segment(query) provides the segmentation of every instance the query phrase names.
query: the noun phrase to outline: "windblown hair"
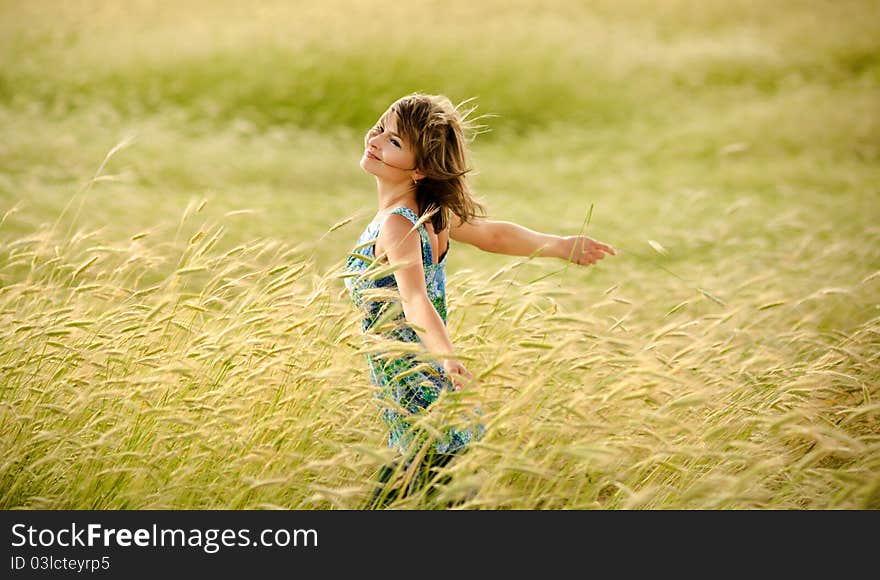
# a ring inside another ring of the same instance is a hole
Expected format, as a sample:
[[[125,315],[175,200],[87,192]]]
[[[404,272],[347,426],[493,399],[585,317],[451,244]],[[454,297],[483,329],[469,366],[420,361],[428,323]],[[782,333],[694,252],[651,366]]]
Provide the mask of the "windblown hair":
[[[416,197],[420,217],[432,212],[430,220],[436,233],[448,227],[451,214],[455,214],[461,222],[470,222],[475,218],[487,214],[484,205],[477,200],[470,189],[467,176],[472,170],[468,165],[468,154],[467,145],[485,126],[476,124],[476,119],[468,119],[477,106],[461,109],[471,98],[455,106],[446,96],[415,93],[399,99],[392,104],[366,136],[366,140],[380,132],[390,116],[396,114],[398,132],[414,150],[415,168],[424,176],[416,183]]]

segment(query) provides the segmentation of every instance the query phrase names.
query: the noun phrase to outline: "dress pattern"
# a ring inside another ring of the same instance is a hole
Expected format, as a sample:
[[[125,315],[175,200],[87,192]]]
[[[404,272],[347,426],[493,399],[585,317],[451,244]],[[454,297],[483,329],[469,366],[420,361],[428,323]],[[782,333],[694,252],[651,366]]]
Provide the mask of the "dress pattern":
[[[439,362],[421,359],[414,355],[386,354],[366,354],[372,384],[380,387],[377,397],[385,400],[381,415],[389,430],[388,445],[407,455],[415,451],[414,447],[421,444],[420,434],[411,425],[411,418],[425,409],[437,400],[443,389],[452,390],[452,384]],[[363,313],[362,326],[363,333],[375,333],[387,338],[407,343],[421,343],[421,339],[405,321],[393,272],[384,275],[375,255],[375,243],[383,221],[377,221],[368,225],[358,240],[346,263],[344,276],[352,301]],[[419,224],[417,214],[408,207],[397,207],[386,215],[402,215],[418,228],[421,242],[421,251],[428,297],[445,325],[447,317],[446,288],[446,261],[448,249],[437,264],[433,264],[431,246],[424,224]],[[481,424],[472,429],[448,428],[434,444],[436,453],[456,453],[481,436],[484,429]]]

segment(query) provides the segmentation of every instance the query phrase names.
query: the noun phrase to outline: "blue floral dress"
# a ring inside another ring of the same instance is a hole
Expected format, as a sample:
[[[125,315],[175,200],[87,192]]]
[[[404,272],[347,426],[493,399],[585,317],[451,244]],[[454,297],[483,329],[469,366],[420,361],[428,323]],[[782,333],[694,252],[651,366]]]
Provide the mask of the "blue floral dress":
[[[411,427],[410,418],[436,401],[443,389],[452,390],[452,384],[442,367],[437,361],[421,359],[410,353],[402,356],[398,353],[390,355],[372,354],[366,355],[371,377],[371,383],[380,387],[378,397],[394,404],[383,405],[382,416],[389,429],[388,446],[399,449],[404,455],[411,455],[421,443],[419,436]],[[363,312],[362,329],[365,333],[373,332],[398,341],[422,344],[416,332],[405,322],[394,273],[383,276],[375,255],[375,243],[383,221],[370,223],[358,240],[346,263],[345,282],[354,304]],[[446,261],[448,250],[437,264],[432,263],[432,251],[425,224],[418,224],[422,257],[428,296],[445,325],[447,317],[446,296]],[[483,425],[477,425],[472,429],[448,428],[434,444],[436,453],[456,453],[483,434]],[[398,207],[387,214],[404,216],[415,226],[419,220],[417,214],[408,207]]]

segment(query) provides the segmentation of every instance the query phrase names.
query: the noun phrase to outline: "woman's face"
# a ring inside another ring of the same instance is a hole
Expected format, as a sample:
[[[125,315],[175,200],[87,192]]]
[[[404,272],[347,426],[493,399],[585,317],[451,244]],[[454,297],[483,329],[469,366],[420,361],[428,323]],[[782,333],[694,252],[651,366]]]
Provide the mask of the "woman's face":
[[[397,114],[393,112],[386,118],[384,126],[381,119],[369,133],[367,139],[367,146],[359,165],[366,171],[379,177],[393,181],[411,180],[414,176],[418,180],[418,174],[415,170],[415,161],[414,152],[411,147],[397,132]]]

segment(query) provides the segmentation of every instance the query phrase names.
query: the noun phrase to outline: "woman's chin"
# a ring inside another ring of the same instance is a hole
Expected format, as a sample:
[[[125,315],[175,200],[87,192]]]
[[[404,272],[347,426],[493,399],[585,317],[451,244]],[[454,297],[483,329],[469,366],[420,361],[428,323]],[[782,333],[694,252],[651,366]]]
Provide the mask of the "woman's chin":
[[[364,162],[360,162],[362,163],[360,165],[364,172],[365,172],[373,176],[378,178],[379,176],[376,172],[376,171],[371,168],[367,166],[366,167]]]

